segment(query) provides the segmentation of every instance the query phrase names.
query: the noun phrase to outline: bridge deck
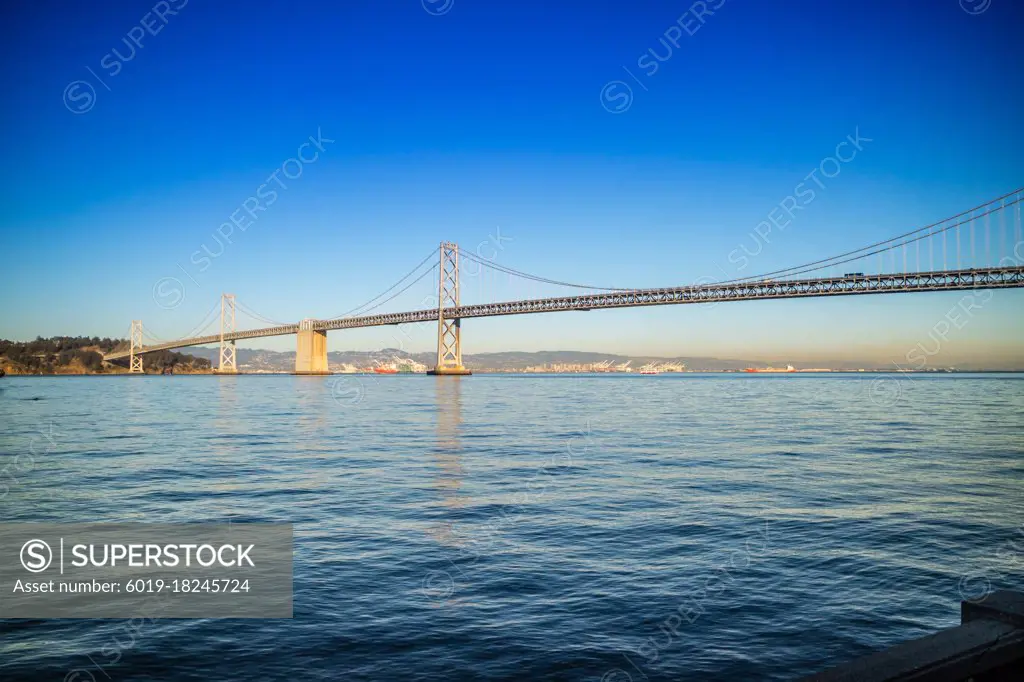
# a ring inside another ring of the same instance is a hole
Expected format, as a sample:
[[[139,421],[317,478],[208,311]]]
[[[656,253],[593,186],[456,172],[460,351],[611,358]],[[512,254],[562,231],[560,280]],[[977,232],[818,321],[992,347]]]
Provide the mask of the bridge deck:
[[[877,275],[860,275],[792,280],[765,280],[652,289],[624,290],[564,297],[520,300],[445,308],[444,318],[448,319],[661,305],[848,295],[1024,287],[1024,267],[1016,265],[1006,267]],[[435,321],[439,318],[437,308],[406,312],[312,321],[312,329],[323,331]],[[299,324],[287,325],[235,332],[223,335],[225,340],[240,340],[298,333]],[[137,354],[220,342],[221,334],[183,339],[144,347]],[[106,360],[129,357],[128,350],[107,354]]]

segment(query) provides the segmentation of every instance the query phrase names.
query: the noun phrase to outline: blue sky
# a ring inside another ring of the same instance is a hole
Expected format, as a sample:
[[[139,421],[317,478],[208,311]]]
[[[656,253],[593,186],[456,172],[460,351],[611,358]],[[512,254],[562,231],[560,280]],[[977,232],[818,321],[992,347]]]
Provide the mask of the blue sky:
[[[360,0],[341,3],[208,2],[169,0],[165,3],[7,3],[2,24],[4,57],[3,211],[0,222],[5,261],[0,299],[0,337],[21,339],[58,334],[126,336],[131,318],[164,339],[186,334],[226,290],[266,317],[286,321],[336,315],[380,293],[446,239],[489,255],[501,264],[562,280],[616,286],[664,286],[750,275],[831,255],[943,218],[1024,184],[1019,2],[971,1],[754,3],[749,0],[711,0],[700,22],[690,2],[588,3]],[[761,358],[905,356],[963,297],[953,293],[692,306],[466,321],[463,351],[570,349]],[[1023,366],[1021,292],[1003,290],[943,343],[949,362],[981,357],[1017,358]],[[850,135],[867,141],[786,228],[759,242],[752,230]],[[297,153],[311,159],[251,224],[221,247],[213,233]],[[427,351],[435,344],[433,327],[332,332],[331,349],[396,347]],[[464,282],[465,298],[550,292],[500,287],[485,280]],[[430,291],[426,280],[389,306],[413,309]],[[169,310],[159,288],[173,277],[182,283],[183,300]],[[292,338],[259,340],[257,347],[291,349]],[[741,270],[734,254],[742,244],[757,252]],[[203,271],[196,261],[204,246],[217,254]]]

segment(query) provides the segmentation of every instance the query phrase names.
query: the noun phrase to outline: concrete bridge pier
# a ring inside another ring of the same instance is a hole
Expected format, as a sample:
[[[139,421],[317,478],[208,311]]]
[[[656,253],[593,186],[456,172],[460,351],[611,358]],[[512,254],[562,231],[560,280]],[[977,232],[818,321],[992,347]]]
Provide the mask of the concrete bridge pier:
[[[327,331],[316,330],[312,327],[314,320],[307,319],[300,322],[299,329],[297,333],[297,345],[295,375],[326,375],[330,374],[328,367],[327,352]]]

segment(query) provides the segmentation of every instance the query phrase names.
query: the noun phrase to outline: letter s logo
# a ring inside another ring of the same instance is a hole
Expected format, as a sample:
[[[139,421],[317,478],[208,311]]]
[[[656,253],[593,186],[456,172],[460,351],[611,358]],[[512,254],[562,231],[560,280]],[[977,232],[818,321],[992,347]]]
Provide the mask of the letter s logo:
[[[30,572],[37,573],[44,571],[49,567],[52,561],[52,551],[47,543],[41,540],[33,539],[28,541],[22,546],[20,554],[20,559],[24,568]]]

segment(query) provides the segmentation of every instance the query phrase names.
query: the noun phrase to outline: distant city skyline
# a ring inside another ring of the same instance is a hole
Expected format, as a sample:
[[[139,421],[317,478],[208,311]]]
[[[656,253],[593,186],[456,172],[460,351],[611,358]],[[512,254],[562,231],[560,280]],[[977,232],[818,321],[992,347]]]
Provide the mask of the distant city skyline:
[[[802,369],[811,368],[882,371],[944,371],[952,369],[966,371],[1024,371],[1024,356],[1019,349],[1010,347],[1005,354],[990,354],[980,358],[955,355],[947,352],[929,355],[919,346],[909,359],[905,357],[830,356],[823,354],[816,357],[787,355],[776,357],[732,357],[720,355],[702,356],[686,354],[654,355],[610,352],[597,350],[583,351],[564,348],[535,351],[500,351],[473,353],[464,355],[468,364],[475,369],[504,366],[504,362],[495,363],[494,358],[514,357],[518,359],[529,356],[530,364],[538,366],[551,363],[584,363],[612,357],[619,358],[616,363],[630,358],[635,359],[632,369],[638,369],[644,361],[685,361],[689,369],[739,369],[750,366],[768,366],[783,367],[790,364]],[[422,362],[428,362],[435,353],[434,349],[411,351],[389,347],[371,350],[337,349],[330,351],[329,362],[331,371],[340,371],[339,362],[361,367],[370,365],[366,358],[386,360],[396,357],[415,356]],[[238,360],[240,366],[248,364],[253,356],[279,356],[277,370],[292,371],[294,364],[295,349],[275,350],[254,347],[243,349]],[[181,351],[216,362],[219,351],[215,346],[185,348]],[[923,364],[917,360],[919,353],[928,361]],[[579,359],[581,355],[593,356],[590,360]]]
[[[187,335],[226,291],[269,320],[334,317],[374,297],[447,239],[496,263],[560,280],[626,287],[672,286],[755,275],[855,248],[938,220],[1024,184],[1024,132],[1016,122],[1022,95],[1011,84],[1022,51],[1016,29],[1024,13],[1019,3],[995,2],[983,13],[969,14],[956,3],[795,3],[773,7],[724,2],[697,24],[686,6],[652,3],[602,7],[459,3],[438,17],[414,2],[387,8],[370,3],[293,7],[284,15],[273,2],[203,4],[178,1],[158,19],[144,7],[7,7],[2,29],[10,68],[0,78],[19,104],[5,113],[2,178],[8,191],[1,223],[5,262],[0,298],[0,338],[70,335],[126,337],[132,318],[161,339]],[[725,357],[780,362],[795,358],[1024,366],[1022,292],[1008,289],[987,295],[959,292],[697,305],[469,320],[463,324],[464,353],[566,349],[640,355]],[[330,332],[329,349],[434,349],[437,329],[427,325]],[[559,289],[511,285],[464,272],[464,300],[552,294]],[[380,310],[420,309],[431,293],[428,278]],[[294,337],[243,342],[239,346],[294,350]],[[225,40],[227,31],[244,31],[247,40]],[[242,327],[266,324],[244,317]]]

